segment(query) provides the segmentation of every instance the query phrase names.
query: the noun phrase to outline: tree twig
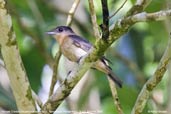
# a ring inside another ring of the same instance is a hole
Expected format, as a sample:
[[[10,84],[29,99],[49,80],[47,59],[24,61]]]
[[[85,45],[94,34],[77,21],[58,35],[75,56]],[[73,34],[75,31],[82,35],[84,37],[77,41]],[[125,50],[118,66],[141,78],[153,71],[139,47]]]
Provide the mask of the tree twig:
[[[167,70],[167,66],[169,63],[171,59],[171,40],[170,38],[166,49],[164,53],[156,70],[154,73],[154,74],[146,83],[143,87],[140,93],[132,110],[132,114],[141,114],[144,108],[149,97],[152,90],[159,84],[163,77],[166,70]]]
[[[126,4],[127,0],[125,0],[121,6],[110,16],[108,18],[110,19],[114,16],[122,9],[125,4]]]
[[[58,51],[55,57],[55,61],[54,59],[55,62],[53,66],[53,73],[51,81],[50,89],[49,93],[49,97],[53,94],[54,88],[57,81],[57,79],[60,79],[58,78],[57,78],[58,70],[59,62],[61,55],[61,51]]]
[[[108,39],[109,35],[109,13],[107,0],[101,0],[102,8],[103,18],[103,22],[100,26],[102,30],[102,39],[104,40]]]
[[[32,95],[35,102],[37,102],[37,103],[41,109],[43,105],[43,104],[41,100],[33,90],[32,91]]]
[[[96,14],[94,6],[94,4],[93,0],[88,0],[89,2],[89,7],[90,11],[91,19],[93,25],[94,35],[96,39],[99,39],[100,37],[100,33],[99,33],[97,21]]]
[[[148,13],[144,12],[136,14],[127,18],[127,19],[124,19],[127,20],[128,18],[129,22],[130,20],[135,23],[135,22],[139,22],[152,21],[160,21],[165,19],[169,16],[171,16],[171,9],[167,10],[165,10],[152,13]]]
[[[75,12],[77,8],[79,3],[80,3],[80,0],[75,0],[69,12],[67,20],[67,24],[65,25],[70,26],[71,25],[73,18]]]
[[[114,101],[114,103],[116,107],[118,114],[124,114],[124,113],[121,106],[117,92],[116,86],[115,85],[112,80],[108,77],[108,79],[110,87]]]
[[[137,0],[135,4],[127,13],[126,17],[133,15],[134,15],[141,12],[150,4],[152,0]]]

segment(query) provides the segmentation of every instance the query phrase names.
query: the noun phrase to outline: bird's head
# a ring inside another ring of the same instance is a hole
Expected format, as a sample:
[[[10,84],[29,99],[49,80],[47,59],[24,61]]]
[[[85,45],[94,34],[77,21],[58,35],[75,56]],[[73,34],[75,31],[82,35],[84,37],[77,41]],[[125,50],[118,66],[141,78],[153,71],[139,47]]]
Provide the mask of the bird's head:
[[[67,26],[59,26],[54,29],[48,32],[46,32],[47,34],[55,36],[53,37],[58,40],[58,38],[62,38],[66,36],[74,34],[73,30],[69,27]]]

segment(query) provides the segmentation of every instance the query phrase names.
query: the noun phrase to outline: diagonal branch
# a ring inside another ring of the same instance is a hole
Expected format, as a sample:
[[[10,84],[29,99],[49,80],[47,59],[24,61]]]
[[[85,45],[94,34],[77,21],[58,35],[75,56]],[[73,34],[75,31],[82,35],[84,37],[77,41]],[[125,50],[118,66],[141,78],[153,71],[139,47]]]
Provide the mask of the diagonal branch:
[[[77,8],[79,3],[80,3],[80,0],[75,0],[69,12],[69,14],[67,20],[67,24],[65,25],[70,26],[71,25],[73,18],[75,12]]]
[[[132,114],[141,114],[149,97],[151,92],[161,81],[163,77],[166,70],[167,70],[167,66],[169,63],[171,59],[171,40],[170,38],[166,49],[164,53],[156,70],[154,74],[146,83],[143,87],[137,99],[132,111]]]
[[[125,0],[121,6],[110,16],[108,18],[110,19],[114,16],[122,9],[125,4],[126,4],[127,0]]]
[[[134,6],[128,11],[126,16],[128,17],[129,16],[134,15],[143,11],[152,1],[153,0],[137,0]]]
[[[97,20],[96,16],[95,7],[94,9],[94,4],[93,0],[88,0],[89,2],[89,7],[91,16],[91,20],[93,25],[94,35],[96,39],[102,38],[100,36],[100,34],[98,28]]]
[[[169,16],[171,16],[171,9],[167,10],[165,10],[152,13],[148,13],[144,12],[136,14],[127,18],[128,19],[124,19],[129,21],[130,21],[130,20],[135,23],[136,22],[152,21],[159,21],[164,20]]]

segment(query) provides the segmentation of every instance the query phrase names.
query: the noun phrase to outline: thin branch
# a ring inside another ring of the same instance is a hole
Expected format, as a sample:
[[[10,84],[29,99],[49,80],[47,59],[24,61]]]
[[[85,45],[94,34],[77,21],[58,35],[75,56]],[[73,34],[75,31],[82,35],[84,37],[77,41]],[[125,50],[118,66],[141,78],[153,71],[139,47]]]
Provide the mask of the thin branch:
[[[168,17],[171,16],[171,9],[167,10],[165,10],[157,12],[151,13],[147,13],[145,12],[139,13],[129,17],[126,19],[124,20],[129,20],[130,22],[130,20],[135,23],[136,22],[152,21],[159,21],[164,20]]]
[[[96,16],[95,7],[94,9],[94,4],[93,0],[88,0],[89,2],[89,7],[90,11],[91,19],[93,25],[94,35],[96,39],[102,38],[100,36],[100,34],[98,28],[97,20]]]
[[[164,53],[156,70],[154,73],[154,74],[146,83],[143,87],[139,95],[138,96],[138,97],[132,111],[132,114],[141,114],[144,108],[149,97],[151,92],[161,81],[163,77],[166,70],[167,70],[167,66],[169,63],[171,59],[171,40],[170,38],[166,49]]]
[[[116,87],[112,80],[108,77],[108,79],[110,87],[114,101],[114,103],[116,107],[118,114],[124,114],[124,113],[121,106],[118,95]]]
[[[136,5],[140,6],[144,9],[148,6],[151,1],[152,3],[152,0],[137,0],[135,5]]]
[[[125,4],[126,4],[127,0],[125,0],[121,6],[110,16],[108,18],[110,19],[114,16],[122,9]]]
[[[41,109],[43,105],[43,104],[41,100],[33,90],[32,91],[32,95],[35,102],[37,102],[37,103]]]
[[[79,3],[80,3],[80,0],[75,0],[72,6],[72,7],[69,12],[67,20],[67,24],[65,25],[70,26],[71,25],[73,18],[74,15]]]
[[[126,17],[133,15],[134,15],[143,11],[152,1],[153,0],[137,0],[135,4],[127,13]]]
[[[57,79],[60,79],[58,78],[57,78],[58,70],[59,62],[61,55],[61,51],[58,51],[55,57],[55,62],[53,66],[53,73],[50,87],[49,96],[50,97],[53,93],[55,85],[57,81]]]
[[[102,7],[103,19],[103,23],[100,25],[102,30],[102,39],[106,40],[107,38],[108,40],[109,34],[109,20],[108,16],[109,18],[109,13],[107,0],[101,0]]]

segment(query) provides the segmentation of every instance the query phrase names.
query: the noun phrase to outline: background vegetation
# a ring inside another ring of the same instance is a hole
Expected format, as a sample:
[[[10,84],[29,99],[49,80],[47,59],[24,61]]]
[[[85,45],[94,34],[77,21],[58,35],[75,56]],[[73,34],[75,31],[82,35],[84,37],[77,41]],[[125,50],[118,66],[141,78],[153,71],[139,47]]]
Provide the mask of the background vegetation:
[[[11,14],[15,33],[16,33],[17,41],[20,52],[32,89],[38,94],[43,102],[47,101],[52,75],[52,69],[55,54],[59,49],[58,45],[53,38],[45,34],[45,32],[50,30],[59,25],[66,25],[67,18],[69,10],[73,4],[73,0],[26,0],[22,1],[16,0],[8,0],[8,9]],[[132,27],[128,33],[114,43],[105,53],[106,57],[112,62],[111,66],[114,72],[123,80],[124,84],[122,89],[118,89],[118,94],[122,108],[126,114],[130,113],[137,97],[137,96],[147,79],[152,76],[165,50],[171,30],[171,25],[169,17],[168,20],[159,22],[144,22],[136,24]],[[101,111],[105,114],[109,114],[117,112],[112,99],[113,99],[107,79],[103,73],[91,69],[81,81],[83,83],[79,83],[78,87],[73,90],[68,100],[61,104],[59,110],[92,110]],[[171,73],[166,73],[164,78],[160,84],[155,89],[150,96],[143,114],[149,113],[149,111],[158,109],[159,110],[169,112],[171,111],[171,95],[170,91],[171,81]],[[82,0],[77,9],[71,26],[76,33],[86,38],[91,42],[94,43],[95,39],[93,35],[93,30],[89,10],[88,0]],[[11,90],[6,71],[1,57],[0,62],[0,108],[3,110],[15,110],[17,109],[13,95]],[[168,0],[158,0],[153,2],[144,10],[147,12],[154,12],[171,7],[171,2]],[[62,56],[59,64],[58,77],[64,79],[69,69],[73,68],[72,63],[70,63]],[[124,7],[109,21],[111,26],[118,18],[122,17],[135,2],[134,0],[128,0]],[[112,14],[119,8],[123,1],[119,0],[108,0],[110,14]],[[97,18],[97,22],[100,26],[102,22],[102,10],[100,1],[96,0],[95,2],[95,6]],[[59,82],[57,82],[56,89],[59,85]],[[170,72],[171,68],[167,71]]]

